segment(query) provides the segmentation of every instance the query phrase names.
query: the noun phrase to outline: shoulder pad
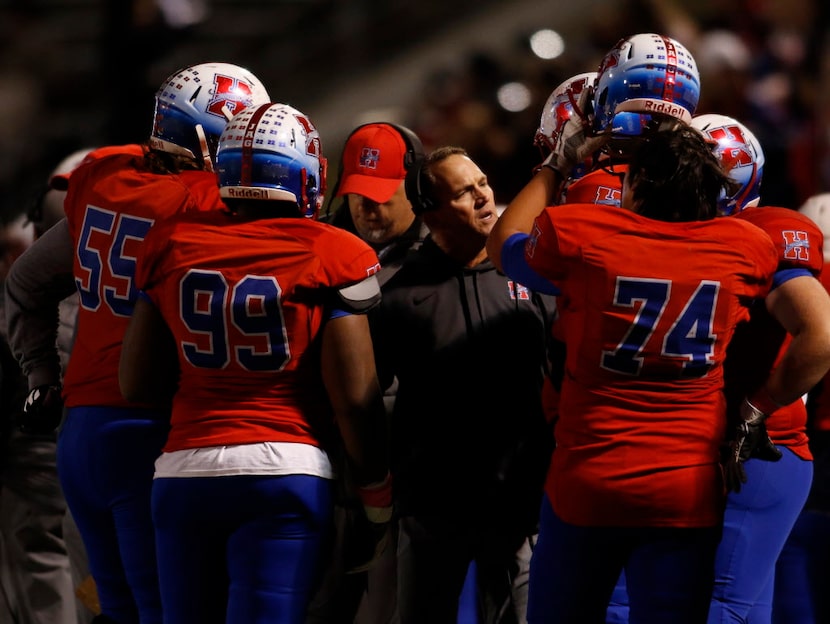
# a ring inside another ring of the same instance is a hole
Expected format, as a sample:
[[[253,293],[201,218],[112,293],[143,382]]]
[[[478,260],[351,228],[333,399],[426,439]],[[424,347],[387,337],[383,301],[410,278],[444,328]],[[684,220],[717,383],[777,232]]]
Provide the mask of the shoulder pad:
[[[337,289],[338,296],[344,310],[354,313],[362,313],[366,312],[375,306],[380,302],[381,293],[379,284],[376,273],[365,279],[355,283]]]

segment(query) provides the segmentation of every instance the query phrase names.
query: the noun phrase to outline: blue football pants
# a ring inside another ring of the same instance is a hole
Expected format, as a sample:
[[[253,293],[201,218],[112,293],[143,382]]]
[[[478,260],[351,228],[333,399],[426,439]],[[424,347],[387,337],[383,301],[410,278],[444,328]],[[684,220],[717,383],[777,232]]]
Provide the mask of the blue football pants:
[[[58,437],[57,470],[66,501],[86,549],[90,571],[95,581],[102,613],[120,624],[161,624],[161,608],[151,512],[151,492],[155,459],[160,455],[169,427],[167,414],[143,409],[91,407],[74,407],[68,409]]]
[[[777,463],[752,458],[744,464],[748,480],[739,493],[733,492],[728,495],[724,521],[723,536],[718,547],[715,563],[715,583],[707,624],[747,623],[756,624],[770,624],[776,563],[793,526],[807,498],[813,471],[812,462],[802,460],[786,447],[778,446],[784,455]],[[626,577],[621,575],[609,604],[607,624],[625,624],[628,620]]]
[[[156,527],[160,580],[165,624],[290,624],[303,622],[309,601],[321,578],[333,521],[333,493],[331,481],[308,475],[238,476],[156,479],[153,488],[153,517]]]
[[[559,520],[546,496],[541,507],[539,538],[531,558],[528,615],[529,624],[572,622],[603,624],[614,587],[625,565],[629,570],[630,622],[640,624],[700,624],[708,610],[713,581],[713,563],[721,528],[587,527],[571,525]]]

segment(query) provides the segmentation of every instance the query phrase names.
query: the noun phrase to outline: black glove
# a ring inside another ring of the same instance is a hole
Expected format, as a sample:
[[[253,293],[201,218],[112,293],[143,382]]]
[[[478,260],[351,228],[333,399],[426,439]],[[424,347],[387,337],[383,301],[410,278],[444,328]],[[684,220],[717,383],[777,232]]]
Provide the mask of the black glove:
[[[63,411],[63,403],[61,395],[61,387],[57,385],[41,385],[32,389],[29,393],[24,404],[23,412],[19,428],[23,433],[36,435],[51,434],[56,430],[62,419]]]
[[[372,522],[366,515],[362,509],[355,509],[350,512],[344,534],[343,547],[344,567],[347,574],[356,574],[367,571],[373,567],[390,545],[392,527],[391,520],[384,522]]]
[[[725,484],[728,492],[740,492],[742,485],[747,482],[747,478],[743,463],[750,458],[755,458],[767,461],[777,461],[781,459],[782,453],[772,442],[766,430],[765,421],[768,416],[756,408],[746,397],[742,403],[740,411],[741,419],[734,429],[732,438],[728,442],[727,454],[723,468]]]

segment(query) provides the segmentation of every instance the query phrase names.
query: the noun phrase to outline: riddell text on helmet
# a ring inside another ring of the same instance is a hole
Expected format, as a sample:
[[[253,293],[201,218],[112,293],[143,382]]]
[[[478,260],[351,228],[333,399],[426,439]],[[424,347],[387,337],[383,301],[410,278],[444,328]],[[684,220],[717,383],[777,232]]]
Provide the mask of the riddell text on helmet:
[[[644,100],[644,107],[646,112],[663,114],[682,119],[688,116],[688,112],[685,108],[669,102],[654,100]]]
[[[655,113],[673,117],[687,123],[691,123],[692,118],[690,112],[684,107],[669,101],[646,98],[633,98],[622,102],[616,106],[614,113],[626,112],[643,113]]]
[[[269,199],[269,189],[265,188],[250,188],[224,187],[228,198],[253,199]]]

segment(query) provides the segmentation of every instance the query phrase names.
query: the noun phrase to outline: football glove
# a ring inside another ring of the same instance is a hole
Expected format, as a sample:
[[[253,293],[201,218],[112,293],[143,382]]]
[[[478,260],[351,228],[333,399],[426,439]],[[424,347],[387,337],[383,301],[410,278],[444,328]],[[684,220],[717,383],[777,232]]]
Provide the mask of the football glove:
[[[355,574],[369,570],[383,555],[391,540],[393,512],[392,499],[392,476],[388,474],[383,480],[377,483],[357,488],[357,494],[363,505],[364,515],[355,519],[351,526],[352,535],[348,541],[350,547],[346,555],[346,574]]]
[[[724,481],[728,492],[740,492],[742,485],[748,481],[744,466],[744,462],[750,458],[755,458],[767,461],[777,461],[781,459],[782,453],[773,443],[768,435],[765,422],[769,415],[762,411],[748,398],[744,398],[740,408],[740,418],[732,433],[732,437],[728,442],[726,458],[724,465]]]
[[[61,423],[63,412],[63,403],[61,395],[61,385],[41,385],[31,389],[25,401],[19,428],[24,433],[34,435],[43,435],[53,433]]]

